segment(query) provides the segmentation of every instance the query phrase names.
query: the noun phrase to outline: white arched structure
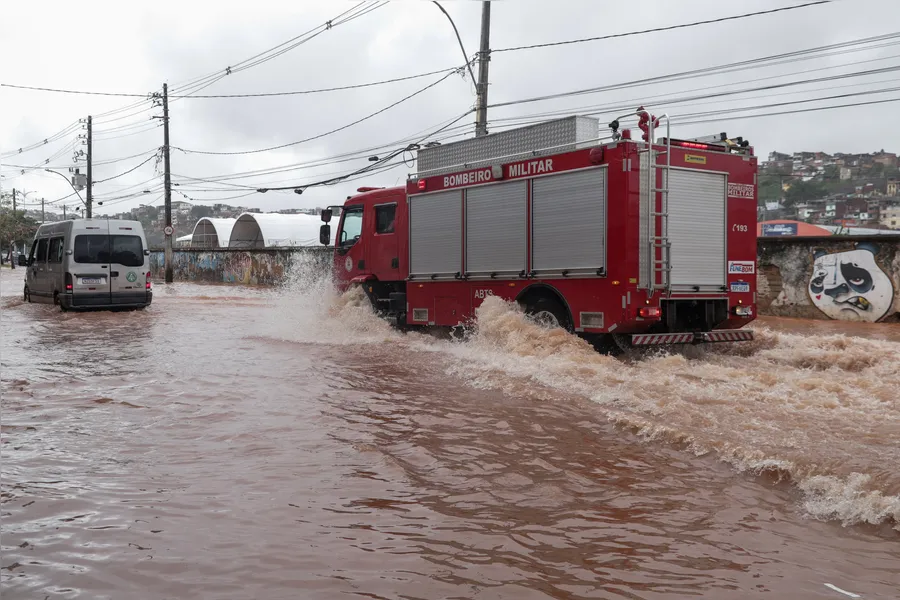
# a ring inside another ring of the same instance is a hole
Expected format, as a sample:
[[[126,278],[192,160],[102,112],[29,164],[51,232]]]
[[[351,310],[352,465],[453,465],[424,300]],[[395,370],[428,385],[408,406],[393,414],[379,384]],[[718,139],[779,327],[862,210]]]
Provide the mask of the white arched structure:
[[[198,221],[193,230],[191,237],[191,246],[195,247],[214,248],[228,247],[233,227],[236,221],[234,218],[212,218],[204,217]]]
[[[318,215],[267,213],[244,213],[238,217],[232,230],[229,246],[233,248],[251,248],[305,246],[319,246],[319,230],[323,223]],[[331,246],[336,234],[336,223],[331,223]]]

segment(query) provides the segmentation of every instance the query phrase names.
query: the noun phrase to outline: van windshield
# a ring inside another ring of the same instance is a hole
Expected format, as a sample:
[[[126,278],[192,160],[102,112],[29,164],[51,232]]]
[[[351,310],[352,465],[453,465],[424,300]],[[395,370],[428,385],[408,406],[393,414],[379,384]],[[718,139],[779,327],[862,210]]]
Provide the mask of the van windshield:
[[[76,235],[73,254],[75,263],[88,263],[117,264],[128,267],[139,267],[144,265],[143,245],[140,237],[132,235],[105,235],[92,234],[88,235]]]

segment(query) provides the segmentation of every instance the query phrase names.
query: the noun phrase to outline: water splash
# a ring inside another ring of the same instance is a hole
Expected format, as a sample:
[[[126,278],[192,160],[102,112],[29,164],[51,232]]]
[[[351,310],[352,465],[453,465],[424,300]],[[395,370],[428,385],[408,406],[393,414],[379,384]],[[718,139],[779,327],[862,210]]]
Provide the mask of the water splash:
[[[451,359],[447,371],[473,387],[548,397],[546,389],[591,400],[610,422],[632,431],[647,442],[678,443],[696,455],[712,454],[740,472],[771,474],[794,481],[803,496],[802,506],[811,516],[849,523],[900,522],[900,450],[894,440],[900,439],[900,395],[896,390],[896,373],[900,371],[900,343],[835,335],[803,335],[781,332],[765,326],[757,327],[754,342],[631,352],[618,359],[598,353],[583,339],[560,330],[547,329],[530,320],[516,304],[488,297],[477,310],[477,322],[454,341],[440,341],[425,335],[400,333],[376,315],[359,287],[340,295],[315,259],[299,260],[275,300],[279,307],[273,326],[282,339],[333,344],[395,344],[410,350],[441,353]],[[285,328],[286,318],[295,325]]]
[[[741,472],[772,473],[792,479],[804,496],[803,505],[810,515],[837,519],[845,523],[893,521],[900,530],[900,453],[894,440],[900,438],[900,394],[896,390],[896,373],[900,371],[900,343],[842,336],[803,336],[760,328],[755,342],[682,348],[618,360],[596,353],[587,343],[562,331],[548,331],[530,322],[518,309],[496,298],[488,298],[478,310],[478,328],[465,344],[452,350],[459,360],[449,371],[477,387],[504,387],[503,378],[511,376],[594,401],[609,420],[638,434],[643,440],[683,444],[696,455],[711,453]]]

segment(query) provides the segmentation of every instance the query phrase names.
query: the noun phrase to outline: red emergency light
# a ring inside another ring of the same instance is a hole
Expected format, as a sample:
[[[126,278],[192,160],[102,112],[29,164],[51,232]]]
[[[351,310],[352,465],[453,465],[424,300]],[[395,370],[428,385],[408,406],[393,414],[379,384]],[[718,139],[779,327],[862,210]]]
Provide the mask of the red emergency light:
[[[684,141],[680,141],[672,140],[671,145],[675,146],[688,148],[702,150],[708,150],[712,147],[708,144],[695,142]]]
[[[420,179],[417,183],[417,190],[422,191],[426,190],[426,180],[422,179]]]
[[[643,307],[639,309],[639,316],[643,318],[661,318],[661,311],[659,307]]]

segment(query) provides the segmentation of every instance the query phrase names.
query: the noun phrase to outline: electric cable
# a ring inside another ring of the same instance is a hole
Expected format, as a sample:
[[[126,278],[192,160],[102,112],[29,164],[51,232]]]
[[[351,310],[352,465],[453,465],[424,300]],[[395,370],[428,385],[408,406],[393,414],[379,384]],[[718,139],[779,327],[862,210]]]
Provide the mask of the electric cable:
[[[802,4],[755,12],[670,26],[659,27],[637,31],[578,39],[544,43],[497,49],[490,52],[494,53],[517,51],[566,45],[611,39],[688,28],[704,25],[718,23],[793,10],[832,3],[832,0],[817,0]]]
[[[293,142],[265,148],[243,151],[224,151],[226,152],[192,150],[174,146],[171,148],[190,154],[215,155],[245,155],[266,152],[290,147],[325,137],[347,129],[372,118],[411,99],[443,82],[457,71],[453,71],[446,74],[434,82],[378,110],[352,122],[326,132],[317,135]]]
[[[93,182],[94,185],[101,183],[107,182],[117,178],[121,177],[134,171],[148,162],[156,158],[156,155],[152,155],[134,167],[128,170],[114,176],[99,180]]]
[[[877,36],[804,50],[785,53],[709,67],[635,80],[621,83],[582,89],[511,101],[491,104],[488,108],[497,108],[514,105],[615,90],[624,88],[663,82],[675,81],[689,78],[710,76],[758,66],[762,63],[775,61],[787,58],[794,59],[813,53],[843,48],[875,41],[882,41],[888,39],[900,39],[900,33],[893,33],[882,36]]]

